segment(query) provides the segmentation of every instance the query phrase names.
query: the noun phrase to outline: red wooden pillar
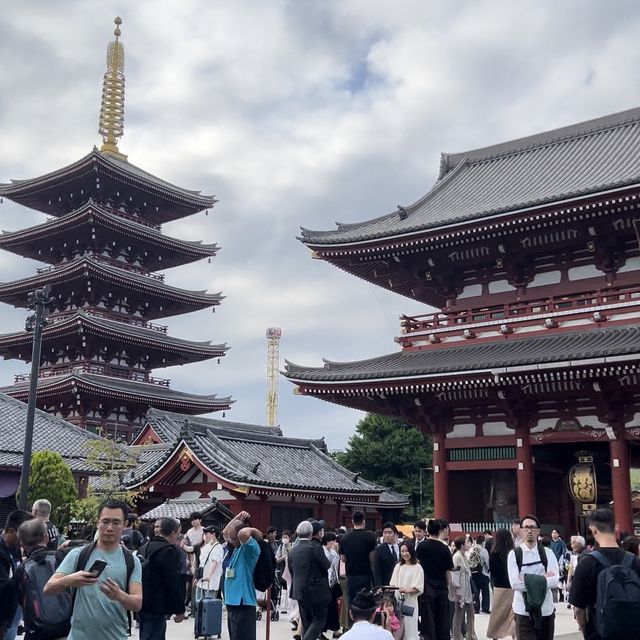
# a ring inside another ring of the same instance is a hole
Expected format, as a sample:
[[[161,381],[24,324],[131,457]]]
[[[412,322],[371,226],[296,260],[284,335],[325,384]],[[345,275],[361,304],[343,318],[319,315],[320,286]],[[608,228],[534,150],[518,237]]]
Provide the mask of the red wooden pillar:
[[[323,498],[318,498],[317,501],[317,520],[320,520],[319,521],[324,519],[324,511],[325,499]]]
[[[611,469],[613,506],[616,524],[621,531],[633,532],[631,501],[631,495],[628,446],[625,436],[625,430],[623,428],[618,431],[616,439],[609,441]]]
[[[270,510],[270,505],[268,502],[268,496],[264,494],[260,494],[259,513],[259,520],[260,524],[254,526],[265,534],[267,529],[271,525],[270,518],[271,517]]]
[[[433,433],[433,459],[434,513],[436,518],[450,519],[448,483],[449,482],[446,457],[445,438],[444,434],[438,433]]]
[[[338,528],[342,525],[342,501],[340,500],[335,500],[336,507],[335,510],[335,515],[334,526]]]
[[[533,459],[529,439],[529,435],[526,430],[518,429],[516,432],[516,447],[518,508],[519,516],[522,517],[528,514],[535,514],[534,470]]]

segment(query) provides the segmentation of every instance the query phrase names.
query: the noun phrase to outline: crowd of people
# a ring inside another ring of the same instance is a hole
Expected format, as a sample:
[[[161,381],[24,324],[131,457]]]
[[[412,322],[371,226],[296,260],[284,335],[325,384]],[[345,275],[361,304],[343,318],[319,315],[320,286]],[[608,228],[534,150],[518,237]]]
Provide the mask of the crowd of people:
[[[528,515],[507,528],[450,538],[449,523],[438,518],[415,522],[412,536],[403,536],[392,522],[376,533],[366,529],[364,512],[353,511],[351,528],[329,529],[323,521],[311,519],[299,523],[293,533],[270,527],[264,534],[250,525],[250,514],[241,511],[221,532],[214,526],[203,526],[201,513],[191,513],[191,527],[183,536],[179,520],[160,517],[149,531],[132,524],[127,505],[117,500],[105,500],[99,507],[96,533],[87,540],[64,540],[50,520],[50,503],[39,499],[30,512],[14,511],[8,517],[0,538],[0,639],[15,640],[20,624],[30,640],[50,640],[67,637],[73,640],[125,640],[136,623],[141,640],[164,640],[169,617],[179,623],[194,614],[203,597],[225,602],[229,640],[253,640],[256,636],[257,609],[263,596],[277,609],[287,608],[294,640],[318,640],[324,638],[406,640],[476,640],[475,615],[489,615],[487,637],[526,640],[553,640],[556,606],[572,607],[578,627],[586,640],[633,640],[640,637],[640,538],[617,534],[612,510],[599,508],[588,516],[588,542],[580,534],[570,538],[569,549],[556,529],[544,536],[536,516]],[[268,593],[257,593],[258,585]]]

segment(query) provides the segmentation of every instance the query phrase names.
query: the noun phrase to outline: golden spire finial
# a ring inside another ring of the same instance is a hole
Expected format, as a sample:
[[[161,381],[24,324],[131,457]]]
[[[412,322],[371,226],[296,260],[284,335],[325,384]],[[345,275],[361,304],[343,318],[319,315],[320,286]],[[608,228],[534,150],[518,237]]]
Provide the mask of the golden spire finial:
[[[107,68],[103,80],[102,98],[98,131],[103,139],[102,151],[123,159],[127,159],[125,155],[120,153],[117,146],[118,139],[124,134],[124,63],[125,59],[124,48],[119,39],[121,33],[120,26],[123,22],[119,16],[113,20],[116,26],[114,30],[115,40],[109,43],[107,48],[106,63]]]

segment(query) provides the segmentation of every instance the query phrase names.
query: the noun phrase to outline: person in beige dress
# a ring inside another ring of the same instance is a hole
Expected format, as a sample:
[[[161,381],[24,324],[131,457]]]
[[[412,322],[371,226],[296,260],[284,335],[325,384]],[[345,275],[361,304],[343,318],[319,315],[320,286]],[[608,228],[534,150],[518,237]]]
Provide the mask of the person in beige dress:
[[[511,532],[506,529],[499,529],[495,535],[490,555],[490,573],[493,592],[491,611],[487,633],[487,638],[494,640],[510,637],[515,639],[515,623],[513,609],[513,592],[510,584],[507,567],[507,560],[510,550],[514,548]]]
[[[404,615],[404,640],[418,640],[418,597],[423,593],[424,585],[424,575],[422,567],[417,561],[414,547],[404,543],[400,547],[400,561],[395,567],[390,581],[390,585],[398,588],[399,599],[404,598],[404,604],[413,607],[413,616]]]

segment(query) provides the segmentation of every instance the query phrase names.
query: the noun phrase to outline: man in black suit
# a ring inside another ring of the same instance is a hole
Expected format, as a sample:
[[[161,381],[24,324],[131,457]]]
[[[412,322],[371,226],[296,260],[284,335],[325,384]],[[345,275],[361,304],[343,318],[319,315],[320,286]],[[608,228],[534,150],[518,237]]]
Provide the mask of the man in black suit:
[[[393,570],[399,559],[399,547],[397,537],[397,529],[393,523],[388,522],[383,525],[383,542],[376,549],[374,556],[373,567],[374,587],[389,585]]]
[[[291,597],[298,601],[304,630],[303,640],[316,640],[322,633],[326,620],[328,607],[331,597],[328,579],[328,570],[331,564],[324,552],[321,542],[324,531],[324,521],[302,521],[295,530],[298,540],[291,548],[288,557],[288,566],[292,578]]]

